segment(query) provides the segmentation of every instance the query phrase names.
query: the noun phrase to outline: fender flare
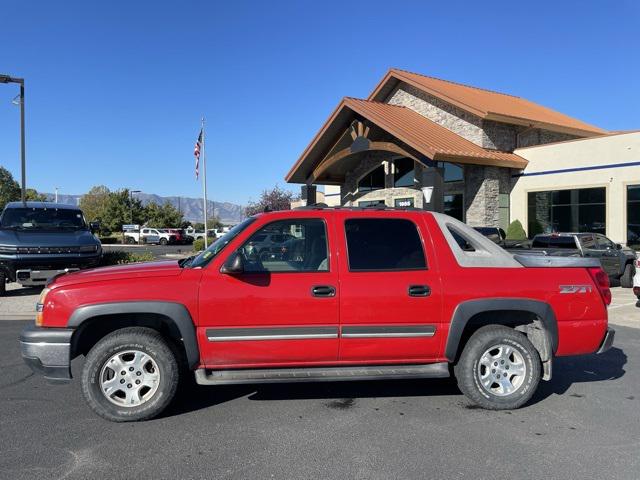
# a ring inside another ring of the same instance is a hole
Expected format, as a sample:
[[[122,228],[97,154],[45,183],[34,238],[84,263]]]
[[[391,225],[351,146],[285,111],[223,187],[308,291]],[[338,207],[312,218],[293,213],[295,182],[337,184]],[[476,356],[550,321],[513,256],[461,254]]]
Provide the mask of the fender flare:
[[[545,302],[523,298],[488,298],[462,302],[455,309],[450,325],[445,351],[445,357],[452,363],[456,358],[463,332],[470,319],[477,314],[492,311],[526,311],[534,314],[540,319],[544,329],[549,337],[551,353],[555,355],[558,345],[558,331],[557,320],[551,306]]]
[[[118,302],[88,305],[79,307],[72,313],[67,324],[68,328],[78,328],[86,321],[97,316],[131,314],[158,314],[170,319],[179,331],[183,341],[186,353],[187,362],[190,368],[194,367],[200,362],[200,357],[195,325],[187,308],[182,304],[173,302],[157,301],[133,301],[129,302]]]

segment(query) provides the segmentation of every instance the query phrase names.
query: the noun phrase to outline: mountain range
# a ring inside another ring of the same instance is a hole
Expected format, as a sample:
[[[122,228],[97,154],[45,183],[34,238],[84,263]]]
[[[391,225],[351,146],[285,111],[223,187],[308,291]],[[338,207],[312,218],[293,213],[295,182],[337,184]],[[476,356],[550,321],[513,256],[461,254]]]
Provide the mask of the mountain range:
[[[194,223],[203,221],[203,203],[201,198],[169,196],[161,196],[154,194],[141,193],[134,194],[145,205],[151,202],[155,202],[161,205],[168,202],[180,211],[185,219]],[[227,224],[234,224],[239,222],[245,217],[243,206],[227,202],[220,202],[208,200],[208,206],[207,211],[210,218],[212,213],[219,218],[222,223]],[[82,195],[70,195],[58,194],[58,202],[63,204],[78,205]],[[55,200],[55,195],[51,193],[45,193],[50,201]]]

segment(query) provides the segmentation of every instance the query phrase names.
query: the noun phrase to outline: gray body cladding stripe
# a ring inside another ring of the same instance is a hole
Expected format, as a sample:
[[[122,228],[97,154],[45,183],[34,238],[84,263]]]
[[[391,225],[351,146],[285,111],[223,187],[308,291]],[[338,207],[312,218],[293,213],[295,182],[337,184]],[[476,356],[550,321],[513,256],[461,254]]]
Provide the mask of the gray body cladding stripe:
[[[338,327],[276,327],[274,328],[211,328],[206,330],[207,338],[211,341],[243,341],[254,340],[307,339],[338,338]]]
[[[208,340],[213,342],[232,341],[273,340],[320,339],[337,339],[339,331],[337,327],[279,327],[267,328],[259,327],[257,328],[207,328],[206,333]],[[436,328],[432,325],[413,325],[409,326],[379,325],[374,326],[350,326],[342,327],[342,338],[364,338],[375,337],[382,338],[405,337],[429,337],[435,334]]]
[[[435,326],[431,325],[394,326],[386,325],[380,326],[350,326],[342,327],[342,337],[347,338],[356,338],[377,337],[381,338],[404,337],[429,337],[434,335],[436,330]]]

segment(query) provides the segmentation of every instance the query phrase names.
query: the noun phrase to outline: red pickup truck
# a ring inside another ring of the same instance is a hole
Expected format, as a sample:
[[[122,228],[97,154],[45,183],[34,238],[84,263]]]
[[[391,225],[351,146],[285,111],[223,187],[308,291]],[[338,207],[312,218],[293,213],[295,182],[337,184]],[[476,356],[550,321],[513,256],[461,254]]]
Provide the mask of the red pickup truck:
[[[35,325],[24,330],[20,338],[23,358],[35,370],[54,382],[71,379],[70,360],[79,355],[86,355],[81,381],[85,400],[96,413],[112,421],[146,420],[160,413],[173,399],[181,376],[193,371],[198,384],[219,385],[249,383],[448,377],[452,371],[463,394],[486,409],[515,409],[528,402],[541,379],[551,379],[553,357],[603,352],[613,344],[614,331],[608,328],[607,307],[611,298],[608,279],[596,259],[512,255],[461,222],[441,214],[412,210],[309,207],[292,211],[267,213],[246,219],[197,256],[186,259],[94,269],[56,277],[41,294]],[[264,238],[286,235],[287,241],[270,247]]]

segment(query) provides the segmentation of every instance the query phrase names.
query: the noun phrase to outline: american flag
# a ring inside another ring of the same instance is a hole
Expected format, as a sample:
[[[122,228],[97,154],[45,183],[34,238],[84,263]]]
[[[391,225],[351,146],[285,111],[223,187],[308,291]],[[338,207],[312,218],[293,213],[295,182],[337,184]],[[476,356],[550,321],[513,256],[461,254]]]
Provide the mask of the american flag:
[[[199,176],[199,162],[202,139],[203,132],[201,130],[198,138],[195,144],[194,150],[195,162],[195,174],[197,180]]]

